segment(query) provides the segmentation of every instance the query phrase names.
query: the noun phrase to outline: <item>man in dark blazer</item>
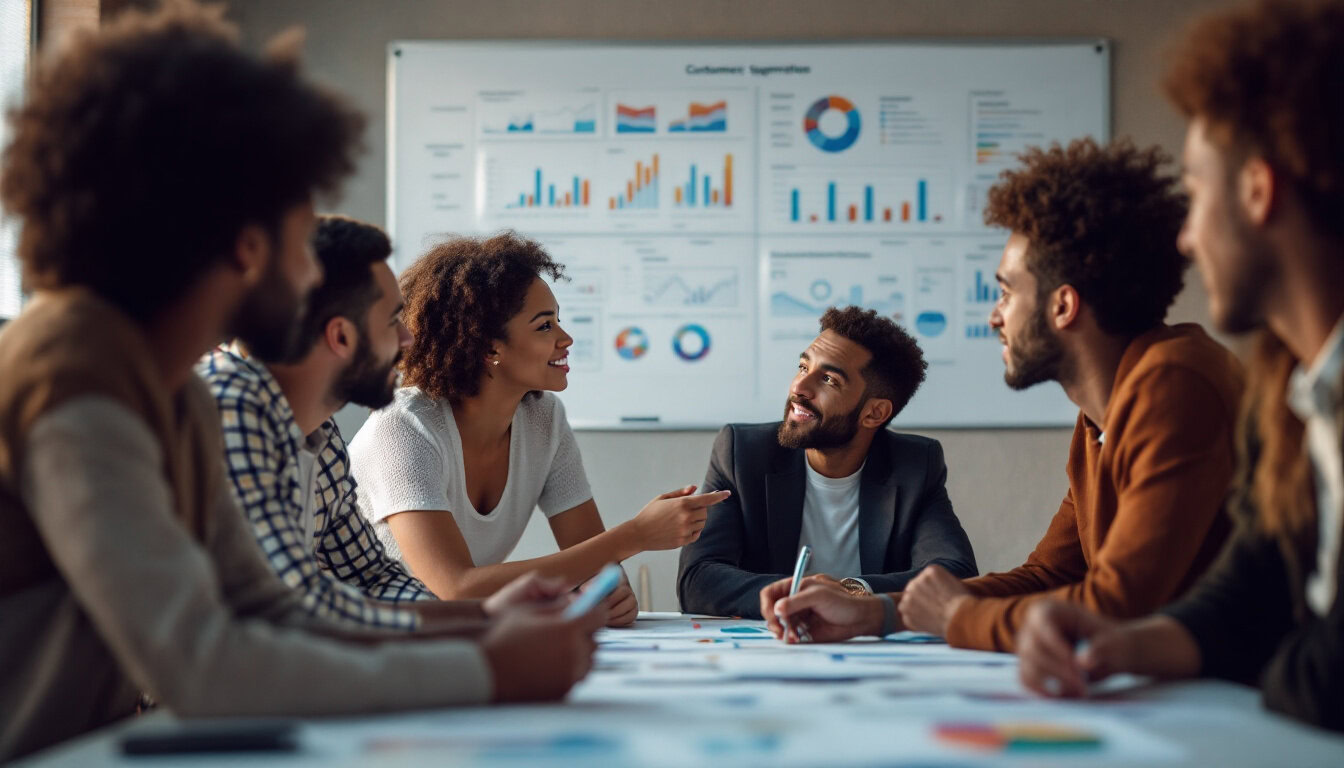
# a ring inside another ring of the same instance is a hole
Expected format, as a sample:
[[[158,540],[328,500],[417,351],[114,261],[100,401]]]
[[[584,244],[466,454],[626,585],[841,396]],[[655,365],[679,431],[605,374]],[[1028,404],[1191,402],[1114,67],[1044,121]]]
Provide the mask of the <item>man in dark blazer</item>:
[[[701,536],[681,551],[678,579],[679,604],[686,612],[759,618],[759,590],[792,572],[801,543],[813,548],[812,573],[825,573],[856,593],[899,591],[925,567],[935,562],[963,579],[978,574],[971,546],[953,510],[945,488],[946,468],[940,443],[928,438],[891,432],[886,427],[923,381],[927,365],[915,340],[895,323],[870,310],[830,308],[821,319],[821,333],[801,355],[781,423],[725,426],[716,439],[703,490],[732,490],[729,499],[711,508]]]

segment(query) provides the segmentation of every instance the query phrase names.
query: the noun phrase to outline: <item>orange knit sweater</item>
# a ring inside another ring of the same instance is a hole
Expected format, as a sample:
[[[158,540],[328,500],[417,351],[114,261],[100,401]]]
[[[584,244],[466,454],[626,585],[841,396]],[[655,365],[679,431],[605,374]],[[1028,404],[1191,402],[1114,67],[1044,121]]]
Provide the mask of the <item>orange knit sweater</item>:
[[[1108,616],[1124,618],[1146,615],[1181,595],[1212,564],[1231,528],[1222,507],[1234,469],[1234,430],[1244,379],[1237,359],[1194,324],[1158,328],[1135,339],[1126,350],[1118,369],[1101,430],[1080,413],[1073,437],[1067,469],[1070,488],[1040,543],[1021,567],[964,581],[973,594],[953,615],[946,638],[952,646],[1011,652],[1026,611],[1032,602],[1046,597],[1077,602]]]

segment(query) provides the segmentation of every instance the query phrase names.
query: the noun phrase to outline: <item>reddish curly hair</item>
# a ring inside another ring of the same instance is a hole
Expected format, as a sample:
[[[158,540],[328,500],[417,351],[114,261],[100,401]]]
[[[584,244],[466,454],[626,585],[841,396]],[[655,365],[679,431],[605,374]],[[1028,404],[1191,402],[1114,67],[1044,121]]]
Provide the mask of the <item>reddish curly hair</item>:
[[[298,66],[298,35],[281,36],[264,59],[242,51],[236,28],[221,19],[222,10],[179,0],[151,13],[130,10],[99,30],[78,34],[60,56],[36,69],[25,102],[7,115],[14,135],[2,158],[0,202],[23,221],[18,252],[28,290],[82,284],[139,320],[154,317],[206,272],[228,256],[244,226],[256,224],[276,232],[285,210],[310,199],[315,191],[332,191],[353,169],[364,126],[363,117],[334,94],[304,81]]]
[[[528,290],[537,278],[544,275],[556,281],[564,277],[564,266],[554,261],[540,244],[509,231],[487,238],[456,238],[432,248],[403,273],[400,283],[405,303],[403,319],[414,340],[400,362],[404,385],[418,387],[431,397],[455,403],[479,393],[489,350],[495,340],[507,340],[505,324],[522,309]]]
[[[1108,333],[1133,337],[1160,324],[1181,288],[1188,261],[1177,249],[1176,240],[1186,212],[1186,198],[1179,192],[1175,175],[1162,170],[1169,159],[1158,147],[1139,149],[1126,139],[1102,147],[1089,137],[1071,142],[1067,147],[1031,148],[1021,155],[1022,167],[1003,172],[1000,182],[990,189],[984,220],[1028,237],[1027,265],[1038,281],[1038,299],[1064,284],[1072,285],[1093,311],[1101,328]]]
[[[1206,119],[1215,137],[1243,151],[1259,154],[1298,192],[1317,227],[1338,237],[1344,237],[1344,146],[1344,97],[1344,1],[1261,0],[1232,11],[1208,15],[1193,23],[1179,46],[1174,48],[1164,82],[1167,95],[1187,117]]]

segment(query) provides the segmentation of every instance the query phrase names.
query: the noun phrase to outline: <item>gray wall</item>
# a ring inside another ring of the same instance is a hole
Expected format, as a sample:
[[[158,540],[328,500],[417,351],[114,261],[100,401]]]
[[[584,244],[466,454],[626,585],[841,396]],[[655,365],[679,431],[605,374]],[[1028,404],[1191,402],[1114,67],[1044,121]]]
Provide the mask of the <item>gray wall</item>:
[[[248,44],[255,46],[285,27],[299,23],[308,29],[306,64],[316,77],[340,89],[370,115],[369,151],[336,209],[379,224],[385,220],[385,46],[392,39],[544,38],[650,40],[840,40],[856,38],[1104,36],[1113,40],[1113,136],[1131,136],[1139,143],[1159,143],[1177,156],[1184,127],[1156,90],[1166,44],[1194,12],[1228,3],[1214,0],[906,0],[902,2],[783,0],[626,0],[620,3],[597,0],[387,0],[232,0],[230,16],[241,24]],[[1067,487],[1063,467],[1071,433],[1067,430],[964,430],[928,432],[943,443],[949,467],[948,491],[976,549],[982,570],[1001,570],[1017,564],[1034,546]],[[712,432],[584,432],[578,437],[595,495],[608,527],[629,518],[657,493],[703,479]],[[629,563],[632,578],[640,564],[648,564],[654,585],[653,610],[675,610],[675,551],[640,555]],[[1196,274],[1171,315],[1174,320],[1205,322],[1207,313]],[[515,556],[532,556],[555,551],[547,527],[538,519],[530,526]],[[347,436],[353,435],[365,414],[348,408],[338,417]],[[780,382],[781,402],[788,382]]]

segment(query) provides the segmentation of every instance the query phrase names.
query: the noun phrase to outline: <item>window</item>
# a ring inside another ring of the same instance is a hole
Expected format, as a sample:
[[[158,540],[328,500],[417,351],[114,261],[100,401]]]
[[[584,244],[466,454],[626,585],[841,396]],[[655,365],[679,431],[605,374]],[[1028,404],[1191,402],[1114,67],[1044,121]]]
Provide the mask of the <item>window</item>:
[[[26,76],[32,37],[32,0],[0,3],[0,108],[6,111],[19,103]],[[17,315],[21,304],[20,271],[15,255],[18,225],[14,219],[0,212],[0,320]],[[0,148],[9,144],[9,127],[7,121],[0,121]]]

